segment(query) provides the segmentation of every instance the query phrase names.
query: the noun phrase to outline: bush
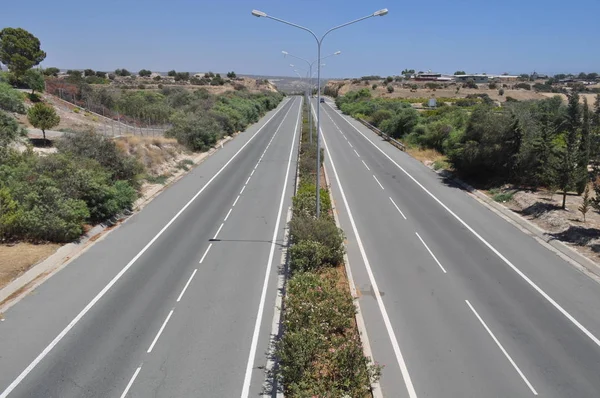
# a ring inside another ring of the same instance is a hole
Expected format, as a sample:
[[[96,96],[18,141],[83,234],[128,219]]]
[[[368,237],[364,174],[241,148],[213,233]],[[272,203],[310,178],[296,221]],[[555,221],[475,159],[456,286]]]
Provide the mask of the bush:
[[[26,130],[19,126],[17,120],[8,114],[0,110],[0,150],[6,147],[13,142],[19,138],[26,136]]]
[[[316,209],[315,196],[316,198],[314,175],[309,177],[302,174],[300,175],[306,178],[300,185],[296,194],[293,198],[293,212],[294,216],[316,217]],[[320,208],[322,217],[328,217],[332,219],[330,214],[331,206],[330,198],[328,192],[325,188],[321,188],[320,193]]]
[[[368,395],[371,383],[380,377],[380,367],[369,365],[369,361],[363,354],[359,338],[353,328],[355,309],[351,296],[336,285],[336,279],[323,277],[310,272],[294,275],[289,281],[286,298],[286,315],[284,319],[284,327],[285,333],[277,345],[277,355],[280,360],[280,380],[288,397],[322,396],[341,397],[362,397]]]
[[[343,244],[344,236],[342,231],[330,220],[326,218],[322,218],[316,219],[309,216],[295,216],[290,223],[290,234],[292,243],[295,244],[304,241],[311,241],[319,243],[323,245],[324,251],[323,261],[329,264],[336,265],[341,264],[343,260],[344,249]]]
[[[139,187],[139,180],[143,171],[143,166],[135,158],[124,153],[117,148],[115,142],[90,131],[73,134],[67,134],[60,140],[55,143],[60,153],[70,153],[78,157],[92,159],[96,161],[109,172],[110,177],[113,181],[122,180],[129,182],[135,188]]]
[[[413,129],[418,123],[419,114],[414,108],[410,107],[408,108],[399,109],[395,115],[391,118],[386,120],[381,123],[381,129],[394,138],[399,138],[411,133]]]
[[[503,88],[500,88],[498,92],[499,95],[502,96],[503,96],[505,92]]]
[[[325,258],[327,254],[327,250],[321,243],[312,241],[302,241],[290,247],[290,266],[292,273],[297,272],[316,271],[325,266],[331,265],[325,262]]]
[[[527,83],[518,83],[514,86],[517,88],[521,88],[527,90],[531,90],[531,85]]]
[[[373,84],[372,86],[372,90],[376,90],[378,86],[377,84]]]
[[[19,91],[14,89],[9,85],[5,83],[0,83],[0,110],[4,110],[10,112],[14,112],[24,114],[25,112],[24,100],[23,96]]]
[[[173,124],[172,128],[166,132],[165,136],[177,139],[178,142],[193,151],[206,151],[216,144],[217,140],[222,136],[223,131],[215,119],[207,115],[199,114],[180,114],[174,116],[171,120]]]
[[[390,84],[388,84],[387,89],[388,93],[393,93],[394,91],[394,87]]]
[[[497,84],[495,82],[491,82],[488,84],[488,88],[491,89],[497,89]]]

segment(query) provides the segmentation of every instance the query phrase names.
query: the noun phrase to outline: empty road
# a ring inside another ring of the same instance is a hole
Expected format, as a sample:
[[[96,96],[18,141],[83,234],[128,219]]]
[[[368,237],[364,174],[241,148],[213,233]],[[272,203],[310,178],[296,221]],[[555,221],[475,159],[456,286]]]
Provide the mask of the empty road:
[[[87,397],[236,397],[255,396],[261,392],[265,381],[264,367],[272,329],[284,230],[295,182],[297,147],[299,137],[301,98],[291,97],[184,177],[156,198],[142,211],[132,217],[7,311],[0,325],[0,397],[48,398]]]
[[[387,397],[592,397],[600,397],[600,285],[564,260],[417,161],[393,147],[356,121],[341,115],[330,102],[321,105],[321,122],[326,159],[325,166],[331,179],[332,191],[341,224],[347,236],[349,262],[360,296],[359,302],[375,360],[385,366],[381,383],[383,395]]]

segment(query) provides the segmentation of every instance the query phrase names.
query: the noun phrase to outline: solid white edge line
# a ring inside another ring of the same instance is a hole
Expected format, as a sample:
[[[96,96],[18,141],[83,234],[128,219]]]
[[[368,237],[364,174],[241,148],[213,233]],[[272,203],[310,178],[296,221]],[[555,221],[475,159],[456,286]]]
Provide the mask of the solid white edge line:
[[[210,243],[205,252],[201,258],[199,262],[201,264],[202,264],[204,260],[212,246],[212,243]]]
[[[441,264],[433,253],[425,242],[417,232],[415,232],[416,235],[425,247],[426,249],[444,273],[447,273],[443,266]]]
[[[345,116],[341,115],[344,120],[368,141],[397,167],[451,215],[463,225],[467,229],[480,241],[502,260],[506,264],[522,278],[535,290],[571,322],[600,348],[600,340],[595,336],[543,290],[534,282],[479,234],[426,188],[417,180],[374,143],[346,118]]]
[[[232,206],[233,207],[236,205],[240,197],[239,195],[238,195],[235,200]]]
[[[281,271],[278,276],[277,283],[277,294],[275,302],[274,311],[271,327],[270,343],[267,352],[267,362],[265,368],[265,380],[263,384],[263,394],[260,395],[264,398],[273,398],[273,390],[271,387],[271,393],[266,393],[270,390],[269,386],[276,386],[277,382],[272,379],[277,376],[272,372],[275,366],[274,354],[275,346],[280,328],[281,312],[283,305],[283,293],[285,286],[286,277],[285,272],[289,241],[289,225],[292,215],[292,209],[290,205],[287,211],[286,224],[284,231],[284,237],[282,247],[281,258],[280,263]],[[279,398],[280,393],[276,393],[277,397]]]
[[[151,353],[154,347],[163,331],[172,315],[174,311],[173,308],[169,313],[158,332],[149,348],[148,347],[147,353]]]
[[[396,204],[390,196],[389,198],[390,200],[397,210],[402,216],[405,220],[407,220],[406,216],[404,214]]]
[[[379,185],[383,191],[384,188],[382,184],[381,184],[375,175],[373,175],[373,177]]]
[[[279,207],[272,239],[261,295],[251,345],[250,351],[246,368],[244,381],[241,396],[243,398],[248,397],[252,374],[252,369],[254,364],[264,307],[268,285],[270,272],[272,265],[276,242],[277,235],[281,219],[285,197],[295,145],[295,141],[301,114],[302,102],[301,98],[296,124],[293,135],[283,187],[281,195]]]
[[[378,286],[373,273],[361,239],[341,183],[332,157],[325,139],[322,129],[320,130],[321,138],[325,147],[326,152],[337,182],[353,231],[356,237],[357,244],[371,283],[375,297],[384,321],[385,326],[399,366],[410,398],[418,398],[415,390],[402,354],[388,314],[380,293]]]
[[[359,158],[360,158],[360,156],[356,150],[355,148],[354,151]]]
[[[179,302],[181,302],[180,301],[187,289],[195,275],[197,271],[195,268],[192,274],[185,285],[176,301]]]
[[[125,398],[126,396],[133,384],[138,375],[141,370],[141,366],[139,366],[134,373],[132,377],[128,383],[120,398]]]
[[[370,169],[367,164],[366,164],[364,160],[362,160],[362,161],[364,165],[367,169],[368,170],[370,171]]]
[[[234,208],[230,208],[230,209],[227,214],[225,218],[224,217],[224,221],[228,221],[227,220],[231,213],[233,209]]]
[[[481,317],[474,308],[469,301],[470,300],[465,300],[466,303],[478,319],[488,333],[502,352],[512,365],[517,372],[527,385],[534,395],[539,395],[534,388],[504,348]]]
[[[46,347],[17,377],[0,395],[0,398],[6,398],[41,361],[64,337],[81,319],[112,287],[122,276],[174,222],[196,199],[217,177],[259,133],[285,106],[290,101],[287,100],[254,134],[215,174],[175,215],[140,251],[84,308]]]
[[[217,238],[217,237],[224,225],[224,222],[223,222],[218,229],[216,233],[213,238],[213,240]]]

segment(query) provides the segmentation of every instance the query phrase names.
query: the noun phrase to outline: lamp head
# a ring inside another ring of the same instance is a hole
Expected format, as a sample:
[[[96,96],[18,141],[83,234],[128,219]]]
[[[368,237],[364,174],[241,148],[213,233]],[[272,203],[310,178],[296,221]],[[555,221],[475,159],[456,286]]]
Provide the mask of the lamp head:
[[[267,15],[267,14],[261,11],[257,10],[252,10],[251,14],[257,17],[266,17]]]
[[[282,51],[282,53],[284,56],[284,57],[289,54],[287,51]]]
[[[373,16],[383,16],[388,14],[388,9],[382,9],[373,13]],[[266,16],[265,14],[264,16]]]
[[[336,55],[340,55],[341,53],[341,51],[337,51],[333,54]]]

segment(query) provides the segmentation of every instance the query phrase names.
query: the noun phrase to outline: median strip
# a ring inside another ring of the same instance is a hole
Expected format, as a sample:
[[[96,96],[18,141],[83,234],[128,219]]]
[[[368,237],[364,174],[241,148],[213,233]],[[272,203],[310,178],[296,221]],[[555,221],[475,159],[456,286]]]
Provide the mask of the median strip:
[[[344,266],[344,235],[335,223],[328,188],[322,188],[319,193],[321,200],[321,214],[319,218],[315,217],[316,175],[316,145],[309,142],[309,127],[305,117],[303,125],[299,161],[299,185],[293,200],[293,212],[290,227],[289,269],[291,275],[287,285],[283,308],[283,335],[276,345],[276,356],[279,362],[278,384],[283,386],[283,391],[287,398],[310,396],[347,396],[358,397],[371,396],[371,384],[379,379],[381,371],[379,366],[370,363],[370,359],[364,355],[355,319],[356,309],[348,284]]]

